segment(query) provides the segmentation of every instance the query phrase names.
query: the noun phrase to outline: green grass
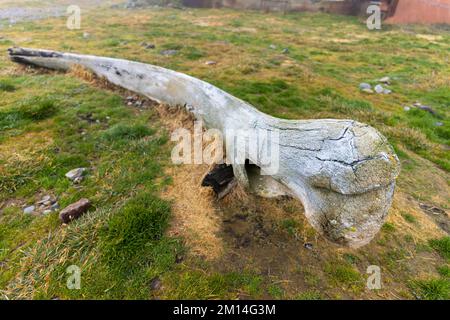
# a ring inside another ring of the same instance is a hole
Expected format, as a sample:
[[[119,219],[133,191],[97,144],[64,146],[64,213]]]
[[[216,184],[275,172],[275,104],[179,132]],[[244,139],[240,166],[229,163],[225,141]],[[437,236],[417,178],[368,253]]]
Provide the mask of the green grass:
[[[16,90],[16,88],[13,84],[12,81],[4,80],[0,80],[0,91],[8,92],[12,92]]]
[[[101,240],[104,244],[102,249],[109,264],[113,264],[121,268],[127,269],[134,264],[135,258],[140,256],[143,249],[154,246],[162,237],[164,232],[167,227],[170,210],[169,204],[149,194],[144,193],[137,196],[130,200],[111,218],[101,234]]]
[[[24,100],[19,102],[18,105],[6,111],[0,110],[0,132],[4,130],[15,128],[22,126],[27,123],[34,121],[38,121],[46,119],[56,114],[58,109],[54,101],[49,98],[44,98],[38,97]]]
[[[321,293],[317,291],[307,291],[299,294],[294,298],[297,300],[323,300],[323,297]]]
[[[346,253],[343,256],[344,260],[351,264],[354,264],[356,263],[361,260],[356,256],[352,254]]]
[[[395,232],[396,228],[394,224],[393,223],[385,222],[387,223],[383,224],[382,229],[384,231],[390,233]]]
[[[263,290],[261,277],[247,272],[239,273],[234,272],[221,274],[217,273],[211,274],[207,274],[196,271],[180,271],[182,272],[168,274],[165,279],[168,289],[164,297],[171,299],[213,299],[219,297],[224,297],[230,299],[235,299],[238,292],[242,292],[256,298],[260,296]]]
[[[402,213],[403,218],[408,222],[411,223],[416,223],[417,221],[417,219],[412,215],[408,213]]]
[[[360,291],[363,287],[363,279],[360,273],[354,268],[350,265],[345,263],[337,262],[335,263],[328,263],[324,269],[331,281],[335,284],[350,289],[354,291]]]
[[[446,300],[450,299],[450,282],[445,279],[431,279],[429,280],[417,280],[412,282],[411,286],[416,293],[419,299],[426,300]]]
[[[429,241],[429,245],[434,249],[444,258],[448,260],[450,260],[450,237],[444,237],[440,239],[434,239]]]
[[[450,266],[446,265],[439,267],[438,270],[439,274],[443,277],[449,279],[450,279]]]
[[[268,292],[271,297],[275,299],[283,299],[285,293],[284,292],[283,288],[278,284],[271,284],[267,289]]]
[[[135,125],[121,124],[117,124],[104,132],[104,136],[108,141],[127,140],[136,140],[155,133],[145,125],[133,124]]]
[[[285,230],[292,236],[294,236],[299,226],[299,224],[296,220],[292,219],[285,219],[280,222],[280,226]]]

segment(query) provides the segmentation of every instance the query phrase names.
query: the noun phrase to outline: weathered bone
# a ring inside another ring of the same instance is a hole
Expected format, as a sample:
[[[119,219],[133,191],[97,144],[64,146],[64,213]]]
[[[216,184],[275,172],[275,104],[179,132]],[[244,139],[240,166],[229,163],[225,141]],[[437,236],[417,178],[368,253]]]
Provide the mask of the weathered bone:
[[[11,48],[8,53],[13,61],[52,69],[67,70],[76,65],[81,65],[114,84],[144,95],[158,101],[172,105],[183,105],[208,127],[221,130],[234,129],[253,130],[260,129],[273,130],[277,129],[281,132],[279,141],[280,155],[279,172],[269,177],[260,176],[256,179],[250,175],[250,184],[261,193],[268,196],[286,193],[298,198],[304,205],[307,219],[313,227],[333,242],[353,247],[357,247],[367,244],[376,235],[384,221],[392,201],[395,183],[400,168],[399,161],[388,141],[375,128],[350,120],[302,120],[294,121],[278,119],[265,114],[243,101],[205,82],[187,75],[152,65],[118,59],[21,48]],[[235,165],[233,169],[237,178],[244,185],[249,183],[245,167]],[[259,166],[258,159],[249,158],[251,162]]]

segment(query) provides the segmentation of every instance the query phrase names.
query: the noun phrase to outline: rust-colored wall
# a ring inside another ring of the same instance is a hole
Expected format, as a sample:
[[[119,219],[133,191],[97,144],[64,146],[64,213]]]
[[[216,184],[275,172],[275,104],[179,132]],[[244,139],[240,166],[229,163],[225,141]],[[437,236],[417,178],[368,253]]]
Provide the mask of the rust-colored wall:
[[[387,19],[385,23],[422,23],[426,24],[439,23],[445,23],[450,24],[450,0],[399,0],[396,11],[393,16]]]

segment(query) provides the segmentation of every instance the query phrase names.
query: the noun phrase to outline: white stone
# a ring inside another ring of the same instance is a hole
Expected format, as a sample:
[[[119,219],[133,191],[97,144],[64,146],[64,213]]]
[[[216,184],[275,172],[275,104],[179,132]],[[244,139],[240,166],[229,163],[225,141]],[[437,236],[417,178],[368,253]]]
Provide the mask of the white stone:
[[[366,83],[360,83],[359,87],[361,90],[370,89],[372,88],[370,84]]]
[[[35,208],[35,206],[31,205],[33,206],[30,206],[26,207],[23,211],[24,214],[32,214],[34,212]]]
[[[385,89],[384,89],[382,85],[376,85],[374,89],[376,93],[377,92],[379,94],[384,92]]]
[[[390,77],[384,77],[378,80],[378,81],[382,83],[389,84],[390,82]]]
[[[76,168],[66,173],[65,176],[70,180],[74,181],[80,178],[82,178],[83,174],[85,173],[87,169],[85,168]]]

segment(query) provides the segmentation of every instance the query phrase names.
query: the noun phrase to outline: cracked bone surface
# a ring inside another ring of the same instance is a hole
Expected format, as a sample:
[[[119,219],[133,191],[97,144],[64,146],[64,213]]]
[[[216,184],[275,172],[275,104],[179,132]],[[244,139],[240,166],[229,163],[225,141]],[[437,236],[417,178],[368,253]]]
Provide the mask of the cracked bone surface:
[[[37,49],[11,48],[9,52],[11,59],[16,62],[59,70],[68,70],[75,65],[79,65],[117,85],[163,103],[184,106],[208,127],[225,131],[230,129],[255,130],[279,130],[279,171],[269,176],[256,176],[244,166],[233,166],[234,172],[240,183],[249,187],[261,195],[270,196],[285,194],[295,197],[303,203],[306,217],[313,227],[332,242],[351,247],[359,247],[370,242],[379,230],[384,222],[392,202],[396,177],[400,169],[399,161],[388,141],[375,128],[350,120],[283,120],[264,114],[245,102],[210,84],[187,75],[152,65],[119,59],[57,52]],[[251,162],[259,166],[258,160],[248,157]]]

